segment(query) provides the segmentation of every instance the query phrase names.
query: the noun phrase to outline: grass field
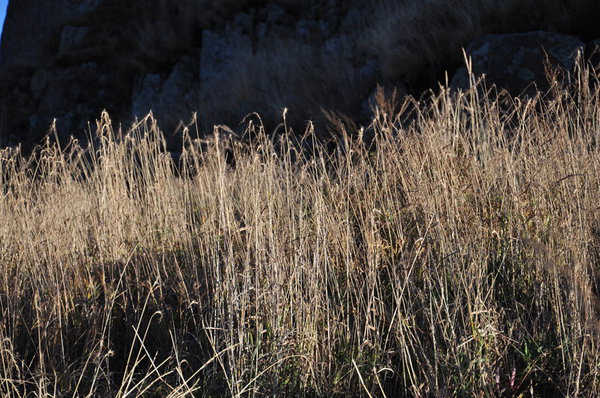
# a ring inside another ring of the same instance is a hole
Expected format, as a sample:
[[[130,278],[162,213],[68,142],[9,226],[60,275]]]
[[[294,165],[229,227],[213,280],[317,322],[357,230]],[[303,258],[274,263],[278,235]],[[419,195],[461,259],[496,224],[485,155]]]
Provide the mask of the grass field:
[[[309,127],[300,143],[283,122],[277,133],[268,135],[254,122],[242,140],[222,130],[203,141],[187,138],[178,165],[164,150],[164,142],[151,117],[139,122],[127,135],[114,132],[107,114],[98,124],[95,149],[74,142],[63,149],[49,142],[28,159],[12,148],[0,151],[0,395],[14,397],[129,396],[318,396],[505,397],[600,396],[600,90],[589,90],[584,72],[571,90],[558,90],[530,100],[483,94],[481,88],[456,95],[444,89],[424,103],[381,100],[373,124],[364,130],[340,132],[337,150],[317,142]]]

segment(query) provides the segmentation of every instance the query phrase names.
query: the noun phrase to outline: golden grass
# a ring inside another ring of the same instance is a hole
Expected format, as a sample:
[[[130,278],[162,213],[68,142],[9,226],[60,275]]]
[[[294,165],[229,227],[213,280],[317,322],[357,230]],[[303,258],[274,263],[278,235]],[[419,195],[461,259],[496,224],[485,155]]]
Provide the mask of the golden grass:
[[[98,124],[95,149],[73,143],[65,149],[49,143],[27,160],[16,149],[0,151],[0,395],[5,396],[253,396],[257,395],[374,396],[598,396],[600,392],[600,278],[600,92],[581,88],[573,95],[563,91],[528,100],[482,95],[477,91],[453,94],[444,89],[424,105],[414,104],[412,123],[402,126],[401,115],[379,111],[367,132],[375,137],[368,145],[360,132],[342,136],[337,150],[327,152],[308,131],[303,140],[314,152],[306,157],[284,124],[270,139],[259,126],[251,125],[245,143],[220,131],[205,141],[186,139],[179,166],[174,164],[152,119],[146,118],[125,135],[114,132],[106,114]]]

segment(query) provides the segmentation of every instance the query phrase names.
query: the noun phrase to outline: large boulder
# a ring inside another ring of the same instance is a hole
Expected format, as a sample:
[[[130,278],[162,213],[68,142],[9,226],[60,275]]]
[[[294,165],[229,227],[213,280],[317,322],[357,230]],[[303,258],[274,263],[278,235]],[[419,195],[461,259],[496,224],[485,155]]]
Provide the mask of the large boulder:
[[[590,65],[596,73],[600,75],[600,38],[595,40],[591,41],[587,44],[586,53],[586,57],[589,61]]]
[[[555,68],[559,67],[568,72],[573,70],[577,58],[583,56],[585,48],[585,43],[573,36],[541,31],[513,34],[495,34],[483,36],[472,41],[466,49],[466,53],[470,60],[473,74],[477,77],[485,75],[486,83],[495,85],[506,90],[513,95],[533,95],[538,91],[545,91],[549,88],[548,73],[552,72],[547,68]],[[469,88],[469,77],[466,67],[460,67],[452,78],[451,86],[464,89]]]
[[[63,33],[63,29],[67,23],[94,10],[99,4],[99,0],[82,0],[78,1],[66,0],[40,1],[36,0],[9,1],[7,13],[2,35],[2,45],[0,49],[0,64],[3,69],[15,69],[38,68],[50,65],[55,54],[54,49],[57,38]]]
[[[144,118],[150,110],[163,126],[175,127],[182,121],[186,121],[190,118],[190,114],[197,108],[197,96],[199,92],[198,81],[198,60],[189,56],[183,56],[168,75],[154,74],[148,74],[144,76],[140,84],[133,90],[131,114],[138,118]],[[169,137],[174,147],[181,145],[181,141],[174,138]],[[172,133],[168,129],[165,133]]]

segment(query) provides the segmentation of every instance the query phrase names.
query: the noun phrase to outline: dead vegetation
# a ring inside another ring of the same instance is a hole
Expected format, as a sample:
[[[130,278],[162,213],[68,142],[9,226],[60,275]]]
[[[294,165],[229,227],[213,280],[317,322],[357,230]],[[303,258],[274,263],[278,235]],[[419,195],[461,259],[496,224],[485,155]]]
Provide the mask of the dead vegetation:
[[[256,123],[244,144],[218,130],[206,143],[187,139],[178,165],[174,164],[151,117],[142,121],[126,135],[114,132],[107,114],[97,125],[97,147],[81,147],[75,141],[64,149],[49,143],[28,159],[9,149],[0,152],[0,392],[4,396],[233,396],[274,395],[339,396],[598,396],[600,392],[599,331],[600,255],[600,91],[588,89],[586,76],[575,92],[556,90],[548,96],[521,100],[502,95],[486,97],[478,90],[454,94],[444,89],[425,106],[415,105],[411,125],[401,125],[402,115],[381,110],[398,108],[383,102],[368,130],[374,137],[370,143],[362,139],[364,131],[340,139],[340,149],[332,153],[319,147],[308,157],[294,144],[284,119],[279,135],[268,137]],[[303,140],[314,139],[309,129]]]

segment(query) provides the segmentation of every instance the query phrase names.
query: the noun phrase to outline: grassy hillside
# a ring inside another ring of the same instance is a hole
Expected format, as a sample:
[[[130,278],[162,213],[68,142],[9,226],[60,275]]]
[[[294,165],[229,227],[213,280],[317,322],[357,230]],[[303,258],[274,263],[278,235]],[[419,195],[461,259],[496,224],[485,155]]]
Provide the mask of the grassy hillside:
[[[126,135],[115,132],[107,115],[97,124],[97,149],[48,144],[26,160],[15,150],[0,151],[0,394],[4,396],[249,396],[272,395],[341,396],[599,396],[600,384],[600,91],[581,86],[571,91],[555,89],[550,95],[527,100],[481,94],[482,90],[454,95],[444,89],[425,105],[414,102],[399,104],[381,99],[375,120],[366,130],[342,134],[334,152],[315,141],[309,126],[302,143],[293,140],[284,120],[277,134],[268,137],[258,124],[250,124],[243,140],[221,130],[205,141],[188,139],[177,166],[164,151],[162,138],[151,117],[142,121]],[[310,157],[298,148],[314,148]]]

